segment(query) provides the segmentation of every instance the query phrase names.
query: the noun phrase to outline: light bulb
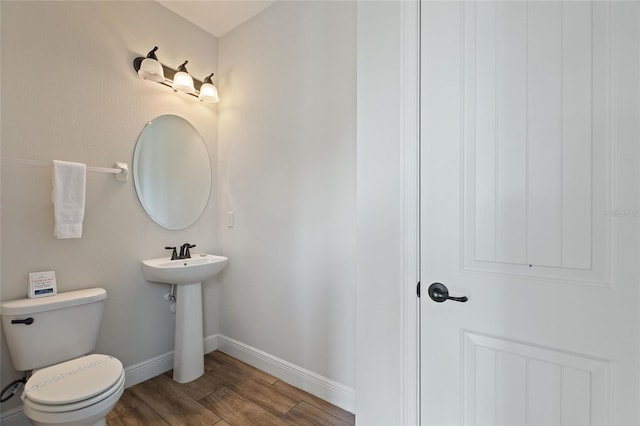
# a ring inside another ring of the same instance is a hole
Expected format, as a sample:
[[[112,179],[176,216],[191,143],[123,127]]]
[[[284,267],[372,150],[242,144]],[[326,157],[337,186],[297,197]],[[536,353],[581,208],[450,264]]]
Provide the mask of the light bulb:
[[[207,77],[204,81],[200,88],[199,99],[203,101],[214,103],[219,102],[219,98],[217,89],[212,82],[211,78],[214,74],[213,73]]]
[[[158,48],[157,46],[148,53],[145,59],[141,63],[138,72],[139,77],[150,80],[158,82],[162,82],[165,80],[164,76],[163,67],[157,59],[155,52]]]
[[[183,92],[190,93],[194,92],[195,90],[192,77],[187,72],[186,65],[189,61],[185,61],[178,69],[174,77],[172,87],[174,90],[178,90]]]

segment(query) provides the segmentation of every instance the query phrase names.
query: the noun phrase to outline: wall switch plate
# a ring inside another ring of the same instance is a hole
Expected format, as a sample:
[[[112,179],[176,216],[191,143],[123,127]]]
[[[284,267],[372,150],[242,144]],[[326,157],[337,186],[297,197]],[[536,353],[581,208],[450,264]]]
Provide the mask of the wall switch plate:
[[[231,210],[230,212],[227,212],[227,227],[232,228],[234,227],[234,214]]]

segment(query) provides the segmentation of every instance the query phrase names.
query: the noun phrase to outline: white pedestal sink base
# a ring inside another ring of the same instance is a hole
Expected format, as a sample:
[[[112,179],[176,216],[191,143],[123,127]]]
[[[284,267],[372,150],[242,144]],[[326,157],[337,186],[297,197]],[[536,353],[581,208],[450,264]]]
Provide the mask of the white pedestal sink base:
[[[203,320],[202,311],[202,301],[201,282],[178,285],[176,297],[176,319],[173,379],[177,382],[184,383],[194,380],[204,374]]]
[[[176,302],[176,316],[174,362],[174,380],[180,383],[186,383],[196,379],[204,374],[203,324],[201,282],[211,278],[222,270],[228,261],[227,257],[202,253],[192,254],[191,258],[172,260],[168,257],[159,258],[142,261],[142,271],[144,278],[148,281],[177,285]]]

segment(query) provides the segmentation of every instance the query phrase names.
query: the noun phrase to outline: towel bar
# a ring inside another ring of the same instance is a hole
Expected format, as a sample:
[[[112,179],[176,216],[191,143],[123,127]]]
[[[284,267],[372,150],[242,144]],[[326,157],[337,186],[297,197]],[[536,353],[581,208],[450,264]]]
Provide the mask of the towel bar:
[[[108,168],[91,166],[87,166],[88,171],[114,174],[117,181],[125,182],[128,181],[129,169],[128,164],[119,162],[114,165],[114,168]],[[50,162],[39,160],[22,159],[9,157],[2,157],[2,161],[17,164],[23,164],[39,166],[51,167],[52,163]]]

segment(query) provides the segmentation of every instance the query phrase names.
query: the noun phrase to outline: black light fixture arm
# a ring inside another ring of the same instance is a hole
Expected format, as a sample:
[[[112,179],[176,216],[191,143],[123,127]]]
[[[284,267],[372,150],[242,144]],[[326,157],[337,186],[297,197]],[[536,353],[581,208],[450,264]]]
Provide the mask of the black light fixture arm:
[[[188,60],[184,60],[186,61],[178,67],[177,72],[183,72],[188,73],[188,71],[186,67],[186,65],[188,62]]]
[[[158,49],[158,47],[156,46],[147,54],[146,58],[148,58],[153,59],[157,61],[158,59],[155,53]]]

